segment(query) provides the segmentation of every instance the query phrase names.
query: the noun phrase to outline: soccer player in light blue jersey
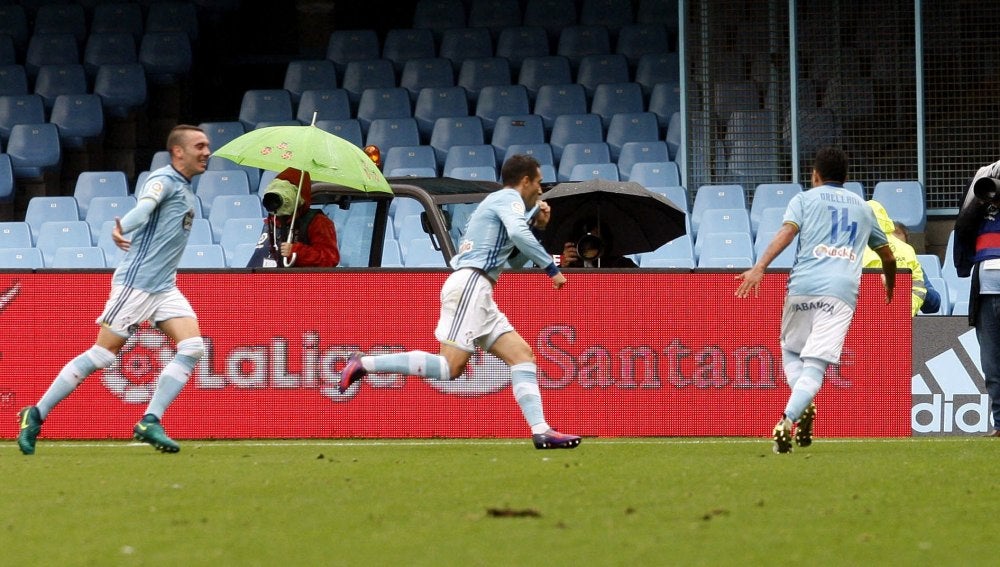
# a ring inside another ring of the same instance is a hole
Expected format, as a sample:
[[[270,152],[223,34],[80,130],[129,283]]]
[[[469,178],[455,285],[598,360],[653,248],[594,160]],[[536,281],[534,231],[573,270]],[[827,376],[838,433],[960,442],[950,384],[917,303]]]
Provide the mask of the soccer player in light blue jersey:
[[[801,448],[810,445],[816,409],[813,400],[821,387],[827,366],[838,363],[845,338],[855,311],[865,246],[872,248],[881,257],[887,304],[892,301],[895,280],[896,262],[885,234],[879,226],[870,207],[861,198],[842,188],[849,168],[846,154],[838,148],[824,147],[817,152],[812,173],[812,189],[795,196],[788,205],[781,228],[752,268],[736,276],[741,282],[736,292],[737,297],[757,296],[766,267],[799,235],[796,257],[789,277],[781,324],[781,342],[783,367],[791,392],[783,414],[773,430],[774,452],[787,453],[792,450],[792,428],[796,424],[795,441]]]
[[[544,268],[557,290],[567,281],[532,232],[525,212],[538,204],[540,210],[533,220],[535,229],[544,229],[551,211],[539,198],[542,194],[540,164],[531,156],[515,155],[507,160],[500,169],[504,188],[489,195],[480,203],[470,217],[467,230],[451,263],[454,270],[441,289],[441,311],[435,334],[441,345],[439,355],[419,351],[373,356],[352,355],[341,374],[339,389],[342,393],[369,372],[389,372],[420,376],[436,380],[454,379],[461,375],[477,346],[495,355],[510,367],[513,394],[531,430],[534,446],[539,449],[573,448],[580,444],[580,437],[557,432],[548,425],[544,417],[534,354],[530,346],[516,331],[494,302],[493,288],[505,262],[519,268],[530,261]]]
[[[182,389],[205,349],[195,313],[188,301],[176,286],[176,271],[187,242],[195,212],[195,197],[191,187],[192,176],[205,172],[210,153],[209,140],[199,127],[180,125],[172,129],[166,142],[172,163],[150,173],[144,185],[136,191],[137,205],[116,222],[113,232],[114,242],[127,253],[113,275],[110,296],[103,312],[96,320],[100,327],[95,344],[65,365],[36,405],[20,410],[18,444],[25,455],[33,454],[41,426],[50,411],[86,378],[98,370],[111,366],[133,332],[146,320],[157,327],[176,343],[177,353],[161,372],[154,392],[143,417],[133,428],[133,436],[163,452],[177,452],[181,447],[165,433],[160,421],[165,410]]]

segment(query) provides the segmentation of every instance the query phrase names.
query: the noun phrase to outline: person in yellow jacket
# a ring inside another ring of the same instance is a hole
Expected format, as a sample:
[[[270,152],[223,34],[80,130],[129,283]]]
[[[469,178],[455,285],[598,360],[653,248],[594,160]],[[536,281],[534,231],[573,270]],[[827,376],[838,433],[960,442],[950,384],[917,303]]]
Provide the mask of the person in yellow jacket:
[[[919,312],[927,294],[927,287],[922,267],[913,248],[894,234],[895,226],[883,205],[874,200],[868,200],[868,204],[872,209],[881,229],[885,232],[888,238],[890,247],[896,259],[898,268],[910,268],[912,281],[911,294],[911,315],[915,315]],[[878,255],[870,248],[866,248],[863,258],[863,268],[881,268],[881,261]]]

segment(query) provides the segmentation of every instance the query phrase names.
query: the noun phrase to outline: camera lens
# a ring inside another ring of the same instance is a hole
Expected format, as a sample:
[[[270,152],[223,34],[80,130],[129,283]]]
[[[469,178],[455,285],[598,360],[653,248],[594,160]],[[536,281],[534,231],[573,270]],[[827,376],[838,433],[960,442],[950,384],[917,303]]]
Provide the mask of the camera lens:
[[[270,192],[263,195],[262,203],[265,209],[270,213],[274,213],[283,205],[283,199],[277,192]]]
[[[604,244],[601,238],[595,235],[589,233],[580,238],[577,244],[577,252],[580,257],[585,260],[593,260],[599,257],[602,253]]]

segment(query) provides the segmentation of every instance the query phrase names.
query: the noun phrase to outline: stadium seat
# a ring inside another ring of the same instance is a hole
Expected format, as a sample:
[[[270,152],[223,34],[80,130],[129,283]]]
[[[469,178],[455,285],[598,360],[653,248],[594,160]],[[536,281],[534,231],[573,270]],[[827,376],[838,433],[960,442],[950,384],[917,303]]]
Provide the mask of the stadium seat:
[[[32,247],[25,247],[23,248],[0,248],[0,268],[15,269],[36,269],[45,267],[42,254],[39,249]]]
[[[366,138],[366,144],[374,145],[379,147],[383,156],[394,146],[413,146],[420,145],[420,138],[416,120],[412,118],[399,118],[397,119],[377,119],[371,122]]]
[[[184,1],[151,2],[147,9],[144,31],[148,33],[155,32],[184,32],[192,42],[197,41],[199,34],[199,26],[196,3]]]
[[[517,77],[517,84],[521,84],[526,88],[531,102],[535,101],[539,89],[545,85],[560,85],[573,83],[569,60],[563,56],[551,55],[542,57],[529,57],[524,59]]]
[[[207,218],[195,218],[192,222],[191,230],[188,239],[188,244],[213,244],[214,242],[211,225]]]
[[[421,138],[425,142],[429,141],[437,119],[469,116],[469,106],[464,88],[457,86],[453,87],[429,87],[421,90],[415,103],[414,114]]]
[[[757,221],[757,225],[753,227],[754,218],[751,216],[752,229],[757,236],[763,233],[776,233],[780,228],[783,223],[786,207],[774,207],[764,208],[759,214]]]
[[[289,92],[293,104],[299,104],[304,93],[311,90],[328,91],[338,88],[336,69],[332,61],[326,59],[318,60],[308,59],[289,61],[286,67],[283,84],[283,88]],[[326,116],[323,118],[341,118],[338,116]],[[303,123],[311,123],[311,115],[310,120]]]
[[[605,26],[611,30],[617,30],[634,22],[634,12],[631,0],[581,0],[580,21],[581,25]]]
[[[701,237],[696,237],[696,248],[700,246],[700,252],[696,251],[698,267],[750,267],[755,257],[750,232],[713,232]],[[747,259],[743,263],[732,259]]]
[[[392,220],[391,224],[395,236],[401,233],[413,232],[415,228],[417,233],[422,235],[422,227],[419,215],[424,211],[424,207],[419,201],[414,198],[408,197],[394,197],[390,204],[389,213]],[[403,224],[410,224],[408,228],[404,229]],[[406,219],[411,215],[415,215],[414,219]]]
[[[949,289],[945,280],[940,277],[928,277],[927,282],[940,294],[940,306],[937,311],[930,313],[919,312],[918,315],[950,315],[951,302]]]
[[[118,247],[113,238],[112,233],[115,225],[114,221],[105,221],[99,229],[96,235],[92,234],[92,239],[96,237],[97,246],[104,252],[105,262],[108,267],[117,267],[125,255],[125,251]],[[194,219],[201,220],[207,223],[206,219]]]
[[[367,132],[372,120],[383,118],[395,119],[412,117],[409,95],[405,88],[398,87],[378,88],[366,89],[361,95],[356,116],[361,126],[363,133]]]
[[[95,197],[122,197],[128,195],[128,181],[123,171],[84,171],[79,174],[74,187],[73,196],[76,200],[81,220],[86,218],[90,201]]]
[[[402,254],[398,242],[394,239],[384,239],[383,244],[381,267],[399,268],[403,267]]]
[[[768,268],[791,268],[795,261],[798,245],[798,236],[795,236],[789,245],[771,261]],[[756,257],[760,256],[774,238],[776,231],[762,231],[757,233],[754,239],[754,250]]]
[[[148,32],[143,35],[139,45],[138,60],[142,65],[150,82],[154,84],[167,85],[175,84],[191,71],[193,60],[193,55],[190,37],[184,32],[176,31],[174,32]]]
[[[691,207],[689,203],[689,196],[686,188],[679,185],[671,185],[667,186],[653,186],[647,187],[649,190],[662,195],[688,214],[687,224],[690,228],[690,213]]]
[[[258,245],[255,241],[254,243],[241,243],[234,246],[232,250],[228,251],[224,251],[227,268],[246,268]]]
[[[315,124],[316,127],[349,141],[359,147],[364,147],[364,137],[362,133],[360,123],[355,119],[334,119],[328,120],[318,119]]]
[[[442,33],[441,44],[438,52],[439,56],[452,62],[453,70],[457,73],[466,59],[473,59],[493,57],[494,55],[492,38],[488,29],[484,28],[466,28],[445,29]]]
[[[59,173],[62,157],[60,141],[57,127],[53,124],[18,124],[13,126],[7,145],[7,153],[10,157],[15,178],[41,178],[48,173]]]
[[[491,166],[460,166],[451,168],[445,176],[457,179],[470,180],[486,181],[497,182],[497,172],[495,167]]]
[[[452,170],[458,167],[468,168],[475,167],[487,167],[495,170],[495,166],[496,160],[493,147],[489,145],[482,144],[478,145],[455,145],[448,148],[442,167],[443,175],[447,177],[453,177]]]
[[[149,171],[154,171],[160,168],[171,164],[171,157],[169,152],[165,150],[158,150],[152,155],[150,162]],[[141,184],[137,184],[137,187],[141,187]]]
[[[242,170],[247,174],[248,185],[252,194],[259,186],[261,175],[260,169],[252,166],[238,164],[228,159],[213,155],[209,157],[207,171],[221,171]],[[193,187],[197,192],[197,181],[194,181]]]
[[[9,140],[12,128],[19,124],[40,124],[45,122],[45,109],[42,97],[36,94],[26,94],[24,95],[12,95],[0,96],[0,141],[5,147]]]
[[[264,219],[261,217],[250,217],[248,218],[231,218],[225,219],[222,229],[219,241],[227,258],[235,255],[237,246],[241,244],[257,244],[264,229]]]
[[[971,282],[971,276],[965,277],[957,277],[956,275],[945,272],[944,280],[948,291],[948,297],[950,305],[948,312],[952,315],[968,315],[968,302],[970,298]],[[961,310],[964,305],[965,311]],[[960,306],[960,303],[965,304]]]
[[[625,82],[621,83],[601,83],[595,89],[590,109],[591,113],[601,116],[603,126],[606,131],[609,126],[611,119],[615,114],[628,113],[639,113],[645,110],[640,86],[633,82]]]
[[[648,111],[656,115],[661,130],[666,131],[672,116],[676,113],[680,113],[680,101],[681,93],[679,81],[675,79],[673,80],[656,83],[652,88],[649,95]]]
[[[550,85],[540,85],[536,96],[533,113],[541,116],[546,130],[551,132],[557,117],[564,115],[576,115],[588,113],[586,96],[583,86],[573,83],[568,84]]]
[[[430,144],[435,152],[435,156],[439,166],[443,168],[449,149],[453,146],[468,146],[481,145],[485,143],[485,139],[481,121],[477,116],[467,116],[469,117],[439,118],[436,122],[431,135]],[[490,152],[492,156],[492,146]]]
[[[548,56],[550,52],[548,35],[543,27],[536,25],[528,25],[503,28],[499,33],[495,53],[497,57],[503,57],[508,60],[511,69],[516,75],[520,71],[523,61],[527,58]]]
[[[576,82],[583,86],[588,99],[592,99],[597,85],[605,83],[627,83],[631,79],[627,60],[624,55],[603,53],[583,56],[579,63]]]
[[[446,88],[455,86],[455,72],[450,60],[439,57],[432,57],[420,59],[412,59],[407,61],[402,70],[399,86],[407,90],[411,99],[411,103],[415,103],[421,90],[425,88]]]
[[[368,60],[348,62],[344,71],[341,86],[348,94],[352,107],[356,108],[365,89],[374,88],[391,88],[396,86],[395,72],[392,62],[386,59],[372,59]]]
[[[541,117],[531,114],[522,114],[520,115],[505,115],[499,116],[495,123],[491,138],[491,144],[494,148],[498,161],[498,168],[502,163],[502,161],[507,153],[507,148],[513,144],[522,145],[528,145],[545,144],[545,138],[544,129]],[[551,152],[549,148],[549,154],[551,159]]]
[[[210,216],[215,197],[222,195],[249,195],[257,191],[251,191],[249,180],[244,170],[235,169],[233,170],[208,170],[196,177],[192,183],[195,194],[202,202],[203,213]]]
[[[881,181],[876,184],[872,194],[872,199],[882,204],[894,222],[902,223],[909,230],[913,232],[924,232],[926,228],[926,201],[923,186],[919,181]]]
[[[440,39],[443,33],[449,29],[464,28],[466,24],[465,9],[461,0],[418,0],[415,5],[412,24],[414,28],[423,29],[430,29],[435,35],[436,39]]]
[[[200,245],[188,244],[185,248],[178,265],[179,268],[212,269],[226,267],[225,253],[221,245],[216,244]]]
[[[695,238],[695,255],[700,257],[704,242],[708,240],[710,235],[717,233],[745,233],[752,238],[751,226],[749,216],[745,208],[737,208],[725,209],[706,209],[702,214],[699,230]]]
[[[728,151],[726,159],[729,174],[744,185],[753,186],[778,178],[782,153],[780,140],[774,133],[780,131],[778,112],[760,110],[758,111],[738,111],[731,114],[727,123],[725,140]]]
[[[251,89],[244,92],[239,113],[239,120],[244,126],[247,131],[255,129],[260,122],[280,122],[294,120],[290,93],[283,89]]]
[[[84,220],[63,220],[61,221],[47,221],[42,223],[38,230],[35,247],[42,251],[43,261],[46,266],[51,266],[56,249],[65,246],[90,246],[92,242],[89,225]]]
[[[695,256],[693,251],[692,240],[690,235],[685,234],[672,240],[652,251],[639,254],[639,259],[637,263],[641,267],[694,267],[694,262]],[[691,262],[689,266],[682,265],[676,266],[664,265],[653,260],[688,260]]]
[[[616,165],[612,163],[578,163],[571,168],[568,181],[582,181],[594,179],[600,179],[608,181],[619,181],[618,169]]]
[[[552,125],[549,141],[556,163],[561,159],[564,148],[571,143],[588,143],[603,142],[604,140],[600,117],[592,114],[563,114],[556,117]]]
[[[406,250],[403,258],[405,267],[447,267],[440,250],[435,249],[433,242],[430,238],[425,237],[411,239],[406,245]]]
[[[380,42],[374,29],[337,29],[330,33],[326,51],[326,58],[334,63],[337,73],[342,77],[349,63],[355,61],[366,61],[380,58]]]
[[[593,142],[589,143],[572,143],[568,144],[564,147],[560,158],[557,172],[559,181],[569,181],[574,167],[578,164],[588,164],[611,163],[610,156],[610,152],[606,143],[602,142]]]
[[[503,29],[517,26],[521,24],[521,12],[518,0],[471,0],[467,21],[467,27],[480,27],[489,29],[492,36],[495,40]]]
[[[697,234],[700,223],[700,217],[705,210],[712,208],[746,208],[745,191],[741,185],[721,185],[704,185],[699,187],[695,194],[691,217],[693,233]]]
[[[580,24],[563,28],[560,32],[556,50],[556,54],[564,56],[570,61],[571,67],[574,71],[578,68],[583,57],[593,54],[611,54],[610,44],[611,45],[608,29],[602,25],[584,25]]]
[[[762,213],[765,209],[776,208],[785,209],[792,198],[803,190],[800,183],[766,183],[757,185],[753,193],[750,211],[751,228],[755,234],[759,226]]]
[[[92,92],[100,96],[105,114],[118,118],[126,118],[134,111],[145,105],[147,101],[147,83],[145,71],[140,63],[131,64],[113,64],[100,66],[97,71]]]
[[[87,94],[88,90],[87,79],[82,65],[77,63],[70,64],[46,65],[41,66],[35,79],[34,93],[42,97],[44,108],[50,112],[58,95],[70,94]]]
[[[45,34],[34,34],[30,37],[24,63],[26,72],[29,78],[34,79],[42,65],[77,64],[81,62],[77,40],[72,34],[58,33]]]
[[[19,64],[5,64],[0,66],[0,97],[14,95],[29,95],[28,81],[24,66]]]
[[[500,57],[490,57],[488,58],[465,59],[459,71],[456,84],[466,89],[467,97],[471,104],[475,105],[482,89],[488,86],[500,86],[511,85],[511,71],[507,59]]]
[[[210,146],[213,150],[217,150],[234,139],[242,135],[246,132],[245,128],[242,122],[236,121],[218,121],[214,122],[202,122],[198,126],[203,129],[210,142]]]
[[[48,267],[54,268],[71,269],[95,269],[107,267],[105,256],[103,251],[100,247],[94,246],[64,246],[56,249],[53,255],[51,263]]]
[[[942,278],[943,276],[941,262],[940,258],[934,254],[917,254],[917,258],[920,263],[926,278]]]
[[[135,2],[120,1],[122,2],[105,3],[99,2],[93,6],[93,12],[90,29],[90,35],[109,33],[126,33],[130,35],[134,42],[139,40],[144,30],[144,22],[142,10],[142,6]]]
[[[545,29],[551,44],[555,44],[558,40],[562,29],[578,24],[577,9],[574,0],[528,0],[525,5],[523,21],[525,25],[541,25]]]
[[[613,115],[608,125],[605,140],[610,147],[612,161],[617,161],[624,144],[631,142],[655,142],[659,140],[656,116],[647,112],[638,112],[636,113],[621,113]],[[666,147],[664,142],[664,151]]]
[[[55,100],[50,115],[50,123],[56,125],[62,146],[66,148],[83,148],[91,141],[100,138],[104,132],[104,114],[101,100],[99,96],[94,94],[82,94],[70,95],[58,95]]]
[[[660,24],[642,23],[634,23],[623,26],[619,31],[615,49],[617,53],[625,56],[631,69],[637,69],[639,62],[644,56],[651,55],[657,56],[666,55],[671,52],[669,37],[666,27]],[[636,82],[640,82],[637,75]],[[674,77],[679,79],[679,74]],[[676,61],[676,53],[673,57]]]
[[[540,144],[510,144],[502,156],[497,156],[502,158],[500,165],[512,156],[520,154],[528,155],[534,157],[544,169],[545,166],[554,167],[555,162],[551,146],[545,142]],[[551,181],[555,181],[554,177]]]
[[[526,88],[521,85],[491,85],[483,88],[477,101],[474,114],[482,119],[485,134],[487,138],[491,137],[497,120],[500,116],[525,115],[529,114],[529,101]]]
[[[683,155],[681,155],[682,141],[683,136],[681,130],[682,126],[681,121],[681,116],[680,112],[675,112],[669,120],[665,139],[669,152],[669,156],[672,161],[683,161]]]
[[[436,176],[437,164],[433,148],[427,145],[420,145],[416,146],[396,146],[383,153],[384,157],[383,170],[387,176],[396,176],[401,174],[393,172],[402,169],[411,170],[417,168],[430,169],[430,176]]]
[[[868,200],[865,194],[866,192],[861,182],[855,181],[848,181],[843,184],[844,189],[850,191],[864,200]]]
[[[401,73],[408,60],[432,58],[436,56],[435,41],[432,30],[424,28],[406,28],[404,29],[389,29],[386,33],[382,48],[382,58],[392,61],[396,73]]]
[[[13,167],[9,154],[0,153],[0,203],[9,203],[14,201],[15,193],[15,187],[13,171]]]
[[[214,198],[209,211],[205,211],[212,228],[213,240],[217,243],[221,240],[222,232],[226,219],[239,218],[264,218],[265,212],[262,206],[260,197],[256,194],[249,195],[219,195]]]
[[[312,124],[315,116],[315,121],[326,120],[344,120],[353,118],[348,95],[345,89],[334,88],[336,89],[310,89],[303,92],[299,100],[296,112],[296,119],[303,124]]]
[[[0,223],[0,248],[27,248],[33,245],[30,226],[27,222],[21,221],[4,221]]]
[[[665,142],[659,141],[637,142],[624,143],[616,161],[619,171],[619,178],[624,181],[629,181],[634,167],[639,163],[656,163],[661,164],[669,161],[669,153]],[[660,185],[679,185],[679,179]],[[676,171],[676,164],[671,163],[672,171]]]

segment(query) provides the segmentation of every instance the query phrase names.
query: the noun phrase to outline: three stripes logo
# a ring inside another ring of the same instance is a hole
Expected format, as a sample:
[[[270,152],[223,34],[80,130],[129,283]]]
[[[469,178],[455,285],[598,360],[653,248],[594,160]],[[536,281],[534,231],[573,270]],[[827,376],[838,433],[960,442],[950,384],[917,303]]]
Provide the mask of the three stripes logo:
[[[980,351],[974,328],[958,337],[959,346],[941,353],[926,361],[926,366],[929,373],[926,377],[919,373],[912,377],[912,428],[914,435],[948,434],[953,435],[984,433],[992,429],[989,398],[986,393],[980,357]],[[968,358],[963,362],[962,353]]]

